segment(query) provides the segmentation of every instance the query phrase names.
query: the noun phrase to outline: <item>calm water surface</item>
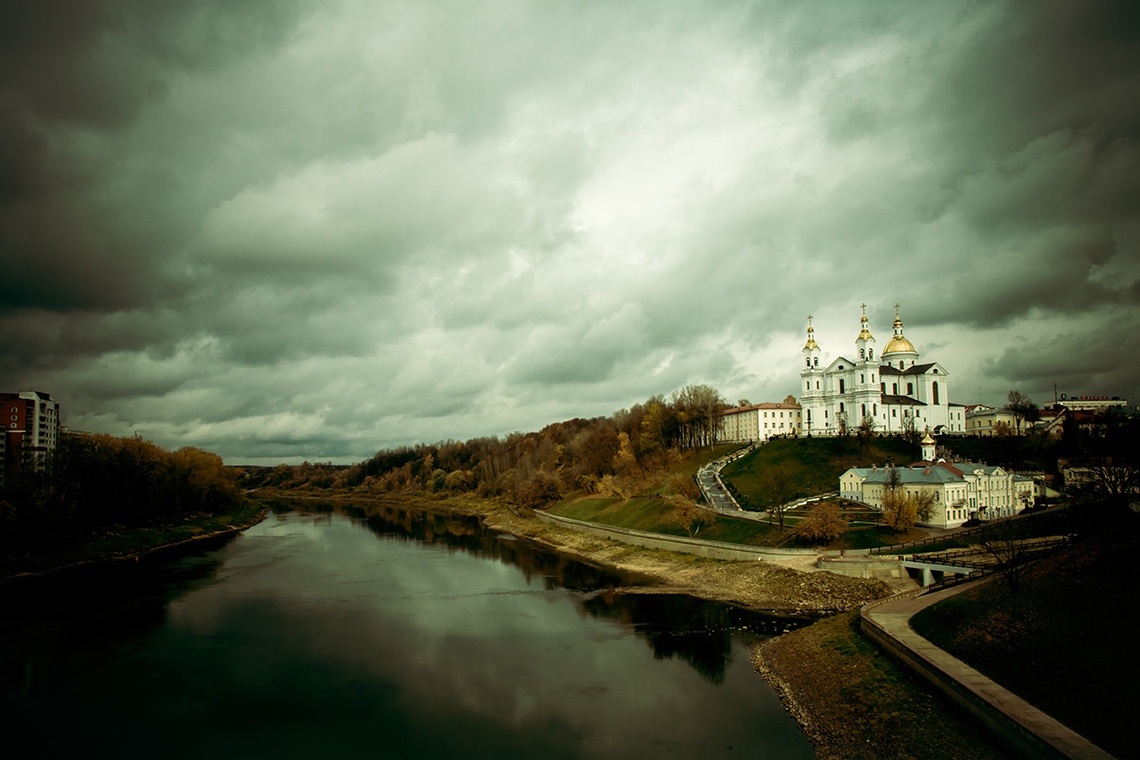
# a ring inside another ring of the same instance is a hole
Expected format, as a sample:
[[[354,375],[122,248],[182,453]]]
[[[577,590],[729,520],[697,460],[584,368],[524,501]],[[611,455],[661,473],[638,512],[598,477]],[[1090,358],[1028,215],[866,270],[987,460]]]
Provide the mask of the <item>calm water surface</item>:
[[[638,594],[636,581],[569,560],[530,544],[486,532],[473,520],[384,506],[346,508],[308,504],[294,511],[281,504],[268,519],[221,547],[187,558],[61,585],[0,591],[7,621],[0,636],[4,680],[1,722],[10,741],[30,749],[20,757],[450,757],[619,758],[670,757],[811,758],[811,746],[749,663],[749,643],[786,627],[789,623],[681,596]]]

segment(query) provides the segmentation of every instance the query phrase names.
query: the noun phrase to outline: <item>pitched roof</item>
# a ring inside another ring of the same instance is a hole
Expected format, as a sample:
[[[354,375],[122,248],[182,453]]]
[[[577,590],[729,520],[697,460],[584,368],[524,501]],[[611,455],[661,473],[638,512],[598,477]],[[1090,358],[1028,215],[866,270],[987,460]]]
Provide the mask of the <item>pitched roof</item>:
[[[882,394],[882,404],[889,404],[915,406],[926,406],[927,404],[911,397],[907,396],[886,394]]]
[[[928,370],[938,365],[934,362],[919,364],[901,369],[889,365],[882,365],[880,369],[880,375],[890,375],[894,376],[911,375],[919,375],[926,374]],[[945,374],[945,370],[940,374]]]

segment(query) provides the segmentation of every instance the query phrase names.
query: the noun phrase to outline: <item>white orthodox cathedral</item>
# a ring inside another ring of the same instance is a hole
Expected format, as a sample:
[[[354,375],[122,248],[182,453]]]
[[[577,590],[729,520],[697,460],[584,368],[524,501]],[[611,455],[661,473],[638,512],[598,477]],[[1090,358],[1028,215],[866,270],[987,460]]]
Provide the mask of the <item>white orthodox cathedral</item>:
[[[864,303],[860,331],[855,341],[855,359],[839,356],[824,366],[821,362],[821,351],[809,316],[801,379],[802,435],[836,435],[842,432],[854,433],[865,420],[873,421],[876,434],[892,434],[911,430],[921,433],[927,429],[935,434],[964,432],[964,406],[949,403],[949,373],[937,362],[919,362],[919,353],[904,334],[896,303],[892,337],[881,354],[876,357],[876,341],[869,330]]]

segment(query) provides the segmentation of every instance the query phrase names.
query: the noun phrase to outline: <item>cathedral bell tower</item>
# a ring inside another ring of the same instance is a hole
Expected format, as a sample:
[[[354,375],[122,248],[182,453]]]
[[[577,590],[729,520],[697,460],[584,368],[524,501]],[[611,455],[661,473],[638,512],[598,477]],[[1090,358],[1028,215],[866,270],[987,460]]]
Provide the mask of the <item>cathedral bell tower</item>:
[[[869,330],[865,302],[861,307],[860,331],[855,342],[858,354],[858,358],[851,372],[852,402],[848,407],[849,424],[853,427],[863,425],[865,421],[876,426],[880,425],[879,413],[879,404],[881,400],[879,370],[880,365],[875,356],[876,341]]]
[[[819,434],[825,430],[824,415],[824,401],[823,381],[825,368],[820,365],[821,350],[815,340],[814,329],[811,323],[813,317],[808,315],[807,340],[802,351],[805,363],[801,369],[801,394],[802,428],[805,435],[811,436],[813,429]]]
[[[856,345],[859,355],[858,363],[875,362],[874,354],[876,341],[868,329],[868,320],[866,314],[866,303],[862,304],[861,329],[856,340]]]

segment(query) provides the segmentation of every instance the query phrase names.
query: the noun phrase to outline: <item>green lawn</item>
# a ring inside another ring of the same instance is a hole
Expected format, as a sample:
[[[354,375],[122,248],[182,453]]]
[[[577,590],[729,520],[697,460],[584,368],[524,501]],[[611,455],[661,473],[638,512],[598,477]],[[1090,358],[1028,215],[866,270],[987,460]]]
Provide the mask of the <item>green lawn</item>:
[[[658,498],[637,498],[624,501],[616,497],[584,497],[564,501],[546,510],[554,514],[579,520],[617,527],[681,536],[688,535],[674,509],[666,500]],[[779,526],[725,516],[702,513],[704,517],[695,524],[694,536],[702,539],[754,546],[781,547],[802,547],[808,545],[798,543],[791,537],[791,528],[803,518],[794,512],[785,516],[785,530],[781,533]],[[926,534],[916,529],[902,534],[880,526],[855,526],[823,548],[830,549],[861,549],[879,547],[924,538]]]
[[[838,490],[839,478],[849,467],[907,463],[918,460],[920,448],[894,437],[876,437],[862,442],[854,436],[850,437],[777,439],[760,446],[752,453],[726,466],[721,473],[723,481],[733,490],[743,508],[758,511],[766,508],[774,496],[766,472],[778,468],[786,472],[791,484],[786,500]]]
[[[588,497],[575,500],[563,502],[547,510],[551,513],[575,519],[623,528],[680,536],[689,536],[673,508],[665,499],[651,498],[635,498],[624,502],[617,498]],[[702,516],[694,525],[694,535],[702,539],[756,546],[783,546],[788,538],[788,530],[781,536],[779,527],[702,512]]]

